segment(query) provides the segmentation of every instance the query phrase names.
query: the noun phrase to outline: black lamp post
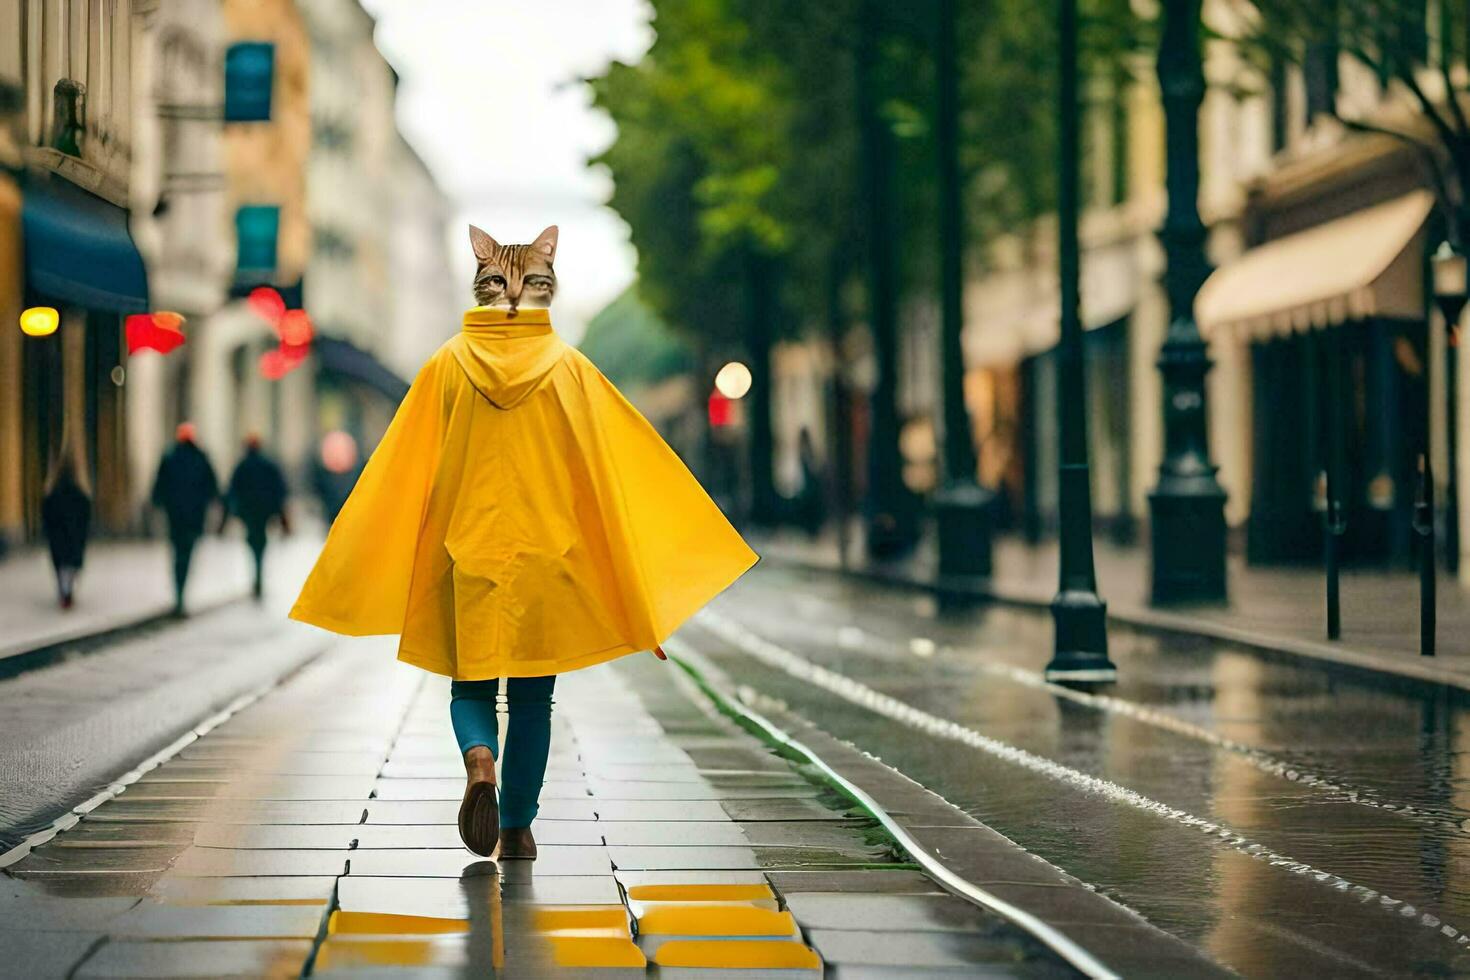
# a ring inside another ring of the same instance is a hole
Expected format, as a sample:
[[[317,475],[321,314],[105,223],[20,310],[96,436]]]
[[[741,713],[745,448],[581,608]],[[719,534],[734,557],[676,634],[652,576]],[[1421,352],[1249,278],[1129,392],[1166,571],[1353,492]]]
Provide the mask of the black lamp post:
[[[1165,0],[1157,66],[1166,123],[1168,213],[1159,235],[1167,257],[1166,285],[1171,317],[1158,365],[1163,377],[1165,449],[1156,487],[1150,496],[1151,522],[1152,599],[1156,603],[1224,601],[1226,597],[1224,494],[1209,456],[1205,378],[1212,365],[1192,312],[1196,294],[1210,272],[1204,249],[1207,232],[1198,212],[1199,166],[1198,115],[1205,88],[1200,49],[1200,0]]]
[[[959,99],[958,86],[956,0],[940,0],[936,56],[938,89],[936,137],[938,164],[941,277],[941,349],[944,485],[934,498],[941,575],[987,575],[991,572],[990,493],[979,486],[976,476],[977,458],[964,397],[963,287],[964,219],[959,155]]]
[[[1444,545],[1446,567],[1452,574],[1458,572],[1459,552],[1457,436],[1458,422],[1458,351],[1459,321],[1470,292],[1470,263],[1464,253],[1445,240],[1439,247],[1431,260],[1435,300],[1443,314],[1446,336],[1445,385],[1447,459]]]
[[[1106,607],[1096,592],[1087,441],[1086,394],[1079,298],[1080,251],[1078,239],[1079,129],[1077,29],[1077,0],[1058,0],[1059,86],[1059,159],[1058,218],[1061,319],[1057,356],[1058,374],[1060,559],[1059,590],[1051,605],[1055,625],[1053,658],[1044,670],[1047,679],[1080,682],[1102,682],[1116,679],[1116,668],[1107,656]]]
[[[868,514],[865,543],[869,558],[879,561],[899,558],[911,551],[917,540],[918,513],[915,499],[903,479],[903,462],[899,447],[900,423],[897,406],[898,366],[898,265],[892,195],[892,150],[888,126],[881,113],[880,75],[882,71],[880,35],[885,7],[879,0],[863,0],[856,64],[857,118],[863,192],[867,223],[866,285],[869,327],[872,336],[876,378],[870,400],[870,427],[868,445]]]

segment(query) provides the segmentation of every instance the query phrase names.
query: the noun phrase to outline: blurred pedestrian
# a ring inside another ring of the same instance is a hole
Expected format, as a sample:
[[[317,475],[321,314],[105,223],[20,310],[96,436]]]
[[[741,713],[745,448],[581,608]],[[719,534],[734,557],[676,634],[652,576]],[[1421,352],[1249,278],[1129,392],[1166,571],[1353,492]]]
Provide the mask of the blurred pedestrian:
[[[361,464],[357,442],[349,432],[334,430],[324,435],[312,475],[312,485],[320,501],[324,519],[329,527],[334,522],[350,495],[361,472]]]
[[[253,596],[259,600],[263,593],[263,560],[267,542],[267,527],[271,520],[278,519],[283,530],[289,534],[290,524],[286,509],[287,487],[280,467],[261,450],[261,440],[258,434],[252,433],[246,437],[244,454],[231,476],[225,499],[226,508],[221,523],[221,531],[231,515],[238,517],[245,526],[247,543],[252,553],[254,562]]]
[[[211,464],[196,442],[196,427],[186,421],[176,428],[176,445],[164,455],[159,467],[152,495],[152,503],[163,510],[168,520],[170,544],[172,549],[176,600],[175,615],[185,615],[184,593],[194,547],[204,531],[209,507],[219,495],[218,483]]]
[[[826,496],[824,488],[823,466],[817,454],[810,427],[804,426],[799,431],[798,450],[799,462],[802,484],[796,500],[796,522],[812,537],[816,537],[820,531],[826,508]]]
[[[46,486],[41,508],[42,524],[49,546],[56,577],[60,604],[64,610],[73,607],[75,582],[82,565],[89,532],[92,501],[83,485],[74,454],[64,445],[53,464]]]

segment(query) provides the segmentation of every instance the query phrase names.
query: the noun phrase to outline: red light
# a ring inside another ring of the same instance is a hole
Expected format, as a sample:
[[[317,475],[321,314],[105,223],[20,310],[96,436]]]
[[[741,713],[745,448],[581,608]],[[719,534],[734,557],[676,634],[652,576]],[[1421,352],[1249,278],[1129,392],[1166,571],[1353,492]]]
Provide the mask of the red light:
[[[185,319],[177,313],[163,311],[150,314],[137,314],[128,316],[125,321],[125,336],[129,355],[135,354],[140,350],[153,350],[166,355],[186,341],[181,329]]]
[[[262,376],[269,380],[276,381],[280,380],[294,368],[297,362],[290,361],[281,348],[274,348],[262,354],[259,361],[259,370]]]
[[[708,415],[709,425],[713,428],[725,427],[731,425],[733,421],[731,400],[717,391],[712,391],[708,400]]]
[[[286,310],[279,320],[276,328],[284,346],[293,347],[303,347],[310,344],[314,336],[314,327],[310,317],[305,310],[299,309]]]
[[[277,290],[264,286],[253,289],[246,300],[252,311],[273,326],[277,325],[286,311],[286,303]]]

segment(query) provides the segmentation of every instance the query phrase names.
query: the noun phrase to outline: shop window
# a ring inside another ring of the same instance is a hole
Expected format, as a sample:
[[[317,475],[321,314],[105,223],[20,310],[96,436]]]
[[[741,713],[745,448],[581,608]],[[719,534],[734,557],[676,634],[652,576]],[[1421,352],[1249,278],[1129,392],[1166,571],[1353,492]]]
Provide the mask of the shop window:
[[[241,42],[228,47],[225,60],[225,100],[224,117],[226,122],[247,122],[270,121],[271,115],[274,63],[274,45],[266,42]]]
[[[275,275],[277,260],[277,243],[279,228],[279,207],[270,205],[253,205],[240,207],[236,215],[237,245],[237,280],[260,282],[270,281]]]

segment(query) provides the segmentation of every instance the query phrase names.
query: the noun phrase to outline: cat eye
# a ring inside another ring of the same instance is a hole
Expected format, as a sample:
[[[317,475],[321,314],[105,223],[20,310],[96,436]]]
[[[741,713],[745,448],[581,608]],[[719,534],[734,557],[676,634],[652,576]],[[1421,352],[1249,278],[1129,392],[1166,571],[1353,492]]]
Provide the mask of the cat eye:
[[[526,281],[527,285],[537,289],[550,289],[552,284],[550,279],[542,277],[528,277]]]
[[[506,285],[506,281],[503,276],[496,274],[485,278],[480,281],[486,282],[498,289],[503,289]]]

